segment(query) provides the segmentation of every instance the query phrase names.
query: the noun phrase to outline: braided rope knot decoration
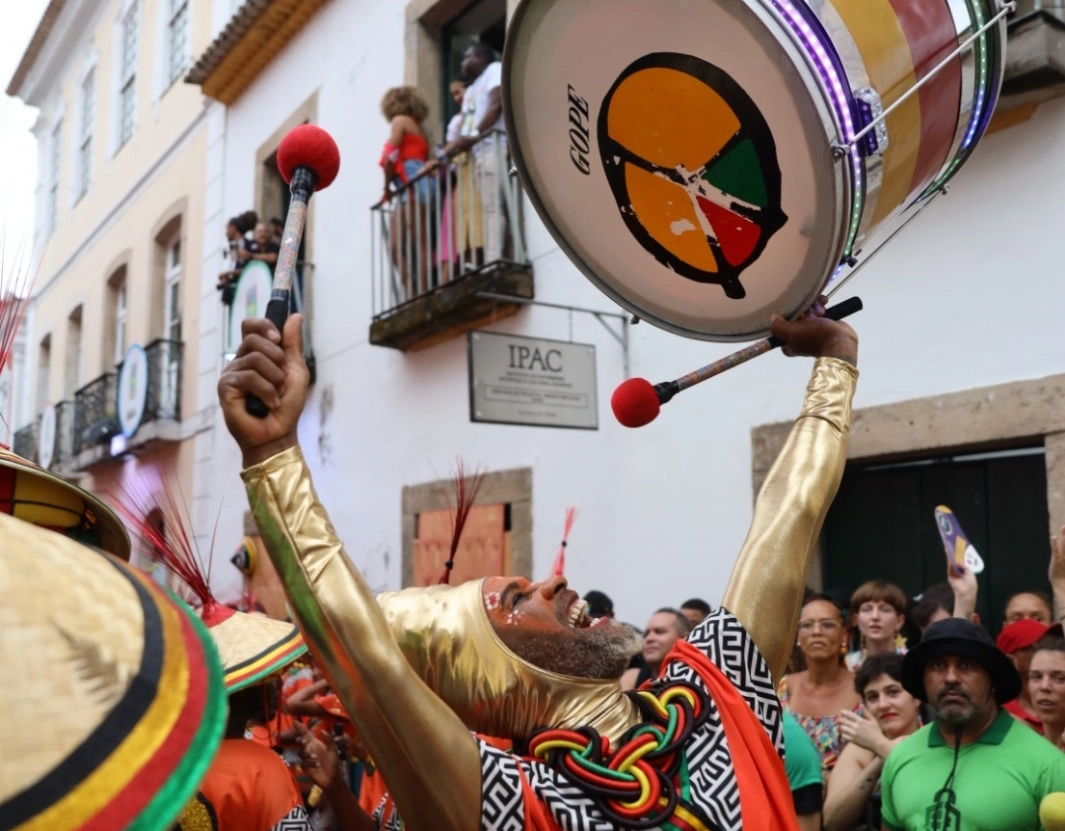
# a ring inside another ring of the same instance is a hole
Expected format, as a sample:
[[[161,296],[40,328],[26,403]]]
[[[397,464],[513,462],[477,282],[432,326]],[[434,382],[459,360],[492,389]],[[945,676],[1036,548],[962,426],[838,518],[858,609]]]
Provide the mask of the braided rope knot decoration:
[[[690,736],[709,716],[711,707],[708,693],[679,681],[657,690],[642,690],[629,694],[642,712],[644,722],[626,731],[613,751],[608,740],[589,727],[572,730],[546,729],[534,734],[527,745],[529,755],[553,768],[592,799],[605,817],[620,826],[633,829],[671,828],[684,829],[707,829],[705,822],[693,814],[687,799],[689,788],[688,772],[683,747]]]

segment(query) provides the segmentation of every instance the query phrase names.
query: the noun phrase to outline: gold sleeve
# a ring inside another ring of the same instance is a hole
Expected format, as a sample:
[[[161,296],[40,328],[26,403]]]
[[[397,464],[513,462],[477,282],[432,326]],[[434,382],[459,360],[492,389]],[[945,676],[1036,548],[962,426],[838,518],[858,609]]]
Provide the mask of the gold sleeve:
[[[351,717],[389,787],[405,827],[417,831],[440,829],[464,831],[480,826],[481,806],[480,756],[475,741],[460,719],[416,676],[401,653],[375,599],[346,554],[317,496],[300,449],[291,447],[242,473],[253,514],[311,651]]]
[[[784,670],[793,645],[808,565],[825,517],[838,488],[845,464],[852,400],[859,372],[849,363],[832,357],[816,360],[807,389],[803,409],[763,485],[756,502],[752,524],[736,562],[722,603],[746,628],[776,679]]]

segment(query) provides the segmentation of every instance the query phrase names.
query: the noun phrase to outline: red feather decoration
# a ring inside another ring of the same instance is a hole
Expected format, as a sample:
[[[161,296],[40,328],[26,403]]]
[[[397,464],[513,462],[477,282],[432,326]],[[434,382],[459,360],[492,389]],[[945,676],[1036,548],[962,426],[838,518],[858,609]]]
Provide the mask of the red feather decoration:
[[[565,553],[568,542],[568,538],[571,532],[577,512],[575,507],[566,508],[563,537],[556,556],[554,565],[551,572],[551,576],[555,577],[564,575],[565,569]]]
[[[234,610],[219,602],[212,594],[209,583],[210,559],[205,573],[189,532],[188,514],[179,490],[166,475],[153,468],[150,474],[143,476],[132,485],[125,486],[120,494],[112,494],[112,503],[131,530],[131,534],[138,543],[142,554],[161,564],[185,583],[201,606],[201,618],[208,629],[233,615]]]
[[[442,575],[438,584],[449,584],[451,573],[463,530],[475,501],[476,496],[483,482],[484,473],[478,470],[471,476],[466,476],[464,464],[460,457],[456,465],[456,474],[452,482],[456,496],[456,508],[452,520],[452,531],[449,555]]]

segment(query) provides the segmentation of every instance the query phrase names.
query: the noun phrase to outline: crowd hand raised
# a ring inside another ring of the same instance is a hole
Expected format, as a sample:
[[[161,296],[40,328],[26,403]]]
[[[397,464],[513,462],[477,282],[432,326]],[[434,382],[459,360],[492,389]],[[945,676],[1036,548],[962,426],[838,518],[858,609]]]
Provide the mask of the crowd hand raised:
[[[342,771],[340,756],[332,736],[326,735],[326,742],[319,738],[299,721],[295,725],[298,736],[296,740],[301,767],[309,779],[326,793],[339,781]]]
[[[884,757],[891,746],[875,720],[869,718],[849,710],[841,712],[840,727],[840,734],[845,741],[858,745]]]
[[[978,593],[977,579],[971,568],[963,563],[954,568],[947,566],[947,578],[955,597],[954,612],[953,616],[967,620],[974,620]],[[961,574],[955,573],[955,568],[961,569]]]
[[[777,314],[771,316],[770,326],[772,335],[783,341],[782,351],[789,357],[801,356],[837,358],[857,365],[858,337],[854,330],[845,322],[835,321],[824,317],[826,297],[822,296],[804,313],[794,321],[789,321]]]
[[[227,427],[242,450],[245,468],[252,466],[287,448],[297,445],[297,425],[306,401],[309,384],[309,372],[303,357],[302,330],[302,315],[294,314],[287,319],[282,337],[267,319],[249,319],[242,323],[243,338],[235,358],[225,367],[218,384],[218,395]],[[268,415],[260,420],[246,412],[246,400],[249,393],[258,396],[269,409]]]

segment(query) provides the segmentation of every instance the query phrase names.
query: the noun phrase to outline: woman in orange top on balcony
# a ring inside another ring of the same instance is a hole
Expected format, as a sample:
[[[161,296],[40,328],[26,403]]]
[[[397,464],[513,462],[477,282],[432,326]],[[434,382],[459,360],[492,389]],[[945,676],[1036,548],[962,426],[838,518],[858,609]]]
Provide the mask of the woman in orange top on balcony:
[[[404,300],[428,290],[431,275],[430,250],[430,232],[432,224],[432,208],[435,198],[435,177],[428,174],[438,163],[434,160],[430,163],[430,145],[422,126],[429,111],[428,104],[416,89],[408,85],[389,89],[382,98],[381,111],[390,124],[390,134],[379,161],[385,176],[383,202],[391,206],[390,240],[393,264],[397,270]]]

